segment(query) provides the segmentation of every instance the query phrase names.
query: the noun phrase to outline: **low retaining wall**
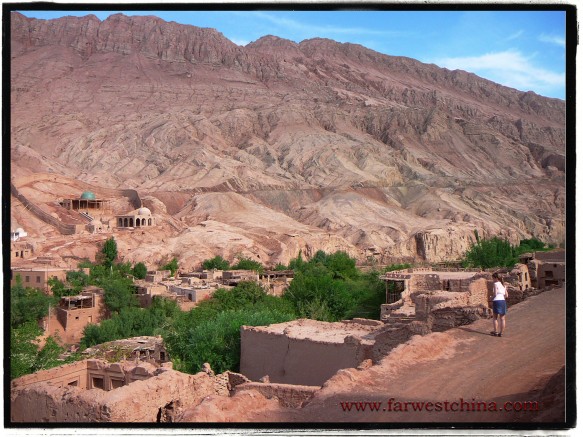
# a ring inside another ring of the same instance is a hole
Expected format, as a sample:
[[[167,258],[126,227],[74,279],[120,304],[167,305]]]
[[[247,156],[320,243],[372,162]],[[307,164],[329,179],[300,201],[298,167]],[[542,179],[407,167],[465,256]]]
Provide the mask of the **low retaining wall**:
[[[38,218],[48,224],[56,228],[62,235],[74,235],[77,231],[77,225],[65,224],[45,211],[30,201],[23,195],[18,190],[13,183],[10,184],[11,194],[16,198],[30,211]],[[79,226],[84,227],[84,224]]]
[[[268,399],[276,398],[283,407],[294,408],[300,408],[306,402],[313,398],[314,394],[322,387],[318,386],[309,386],[285,384],[248,382],[241,384],[236,387],[236,392],[248,390],[256,390]]]

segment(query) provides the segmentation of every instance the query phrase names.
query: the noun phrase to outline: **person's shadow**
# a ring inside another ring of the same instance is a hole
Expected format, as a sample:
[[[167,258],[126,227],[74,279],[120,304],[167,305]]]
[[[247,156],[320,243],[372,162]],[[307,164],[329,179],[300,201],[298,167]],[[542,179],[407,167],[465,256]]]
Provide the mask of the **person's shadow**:
[[[467,332],[468,332],[480,334],[488,336],[490,336],[490,333],[488,332],[480,331],[466,327],[460,326],[456,328]]]

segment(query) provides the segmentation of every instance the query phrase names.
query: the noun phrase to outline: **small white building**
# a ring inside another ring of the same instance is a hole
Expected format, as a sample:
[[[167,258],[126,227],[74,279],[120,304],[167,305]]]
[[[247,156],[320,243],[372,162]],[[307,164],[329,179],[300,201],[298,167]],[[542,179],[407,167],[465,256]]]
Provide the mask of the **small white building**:
[[[118,228],[139,227],[148,227],[155,226],[155,219],[152,215],[151,211],[147,207],[142,207],[130,212],[126,214],[116,216],[116,222]]]
[[[27,236],[28,234],[23,230],[24,229],[20,227],[15,230],[11,231],[11,241],[17,241]]]

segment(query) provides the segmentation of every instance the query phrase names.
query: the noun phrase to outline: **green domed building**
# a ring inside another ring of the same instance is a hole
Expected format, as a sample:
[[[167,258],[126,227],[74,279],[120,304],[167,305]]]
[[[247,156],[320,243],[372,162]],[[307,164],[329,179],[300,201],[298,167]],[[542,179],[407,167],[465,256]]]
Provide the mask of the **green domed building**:
[[[84,191],[78,199],[71,198],[62,200],[60,204],[67,209],[89,213],[90,210],[103,210],[104,201],[97,198],[94,192],[90,191]]]
[[[86,191],[82,193],[80,197],[80,200],[96,200],[96,197],[94,193],[90,191]]]

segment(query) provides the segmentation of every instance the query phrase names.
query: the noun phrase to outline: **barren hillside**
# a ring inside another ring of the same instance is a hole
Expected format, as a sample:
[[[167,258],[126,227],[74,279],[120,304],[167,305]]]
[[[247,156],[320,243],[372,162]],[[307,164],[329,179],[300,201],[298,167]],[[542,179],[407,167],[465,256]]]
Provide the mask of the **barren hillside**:
[[[165,22],[157,17],[129,17],[119,14],[102,21],[93,16],[38,20],[11,13],[11,171],[15,187],[28,190],[29,199],[47,204],[66,196],[78,196],[88,184],[98,189],[135,189],[163,224],[145,238],[128,232],[118,235],[130,261],[145,261],[176,255],[193,267],[209,256],[244,254],[267,263],[286,262],[301,250],[307,255],[316,251],[343,249],[362,259],[374,254],[381,262],[401,258],[434,261],[460,258],[471,242],[476,229],[482,235],[502,235],[516,244],[520,238],[536,237],[557,244],[565,239],[565,102],[511,89],[462,71],[451,71],[410,59],[380,54],[359,45],[315,38],[297,43],[269,35],[240,48],[215,30]],[[13,211],[13,221],[26,226],[41,248],[49,235],[26,210]],[[31,182],[47,174],[62,177],[48,193]],[[112,213],[122,213],[128,208],[118,201]]]

